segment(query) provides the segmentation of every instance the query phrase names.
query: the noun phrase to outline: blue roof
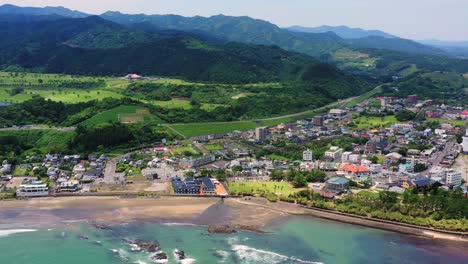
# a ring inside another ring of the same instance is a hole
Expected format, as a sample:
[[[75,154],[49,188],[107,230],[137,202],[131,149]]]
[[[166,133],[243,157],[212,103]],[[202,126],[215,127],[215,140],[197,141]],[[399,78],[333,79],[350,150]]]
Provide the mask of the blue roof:
[[[204,187],[205,188],[210,188],[214,189],[215,187],[213,183],[209,177],[203,177],[202,180]]]
[[[346,179],[341,177],[335,177],[333,178],[332,178],[328,180],[327,179],[327,183],[338,184],[346,184],[350,181]]]
[[[414,178],[413,178],[412,182],[418,186],[424,186],[428,185],[432,183],[432,180],[430,178],[423,176],[418,176]]]

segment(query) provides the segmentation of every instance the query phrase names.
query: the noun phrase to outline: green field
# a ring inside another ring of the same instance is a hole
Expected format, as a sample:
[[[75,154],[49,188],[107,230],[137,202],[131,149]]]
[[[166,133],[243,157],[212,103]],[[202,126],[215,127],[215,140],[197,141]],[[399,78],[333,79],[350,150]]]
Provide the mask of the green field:
[[[440,118],[428,118],[428,120],[432,121],[436,121],[440,123],[448,123],[454,126],[457,126],[464,127],[468,125],[468,121],[466,120],[451,120]]]
[[[378,87],[352,100],[343,106],[346,107],[352,107],[376,95],[377,94],[382,92],[382,88],[380,87]]]
[[[269,192],[274,193],[277,195],[288,196],[297,192],[304,189],[296,189],[292,187],[287,183],[283,182],[231,182],[228,184],[229,192],[232,193],[246,193]]]
[[[87,90],[72,89],[60,90],[42,90],[26,89],[22,92],[13,96],[8,93],[9,88],[0,88],[0,102],[6,102],[19,103],[31,99],[34,95],[38,95],[45,98],[54,101],[60,101],[66,103],[72,103],[85,102],[93,100],[100,100],[106,98],[116,98],[118,99],[123,97],[123,95],[113,91],[105,89]]]
[[[205,135],[216,134],[222,134],[231,132],[236,130],[243,131],[254,129],[256,128],[256,124],[251,121],[241,121],[237,122],[231,122],[209,123],[199,123],[183,124],[167,125],[186,137],[192,137]]]
[[[149,113],[147,109],[141,106],[137,105],[122,105],[115,108],[105,111],[90,118],[81,123],[87,126],[110,122],[136,123],[141,122],[146,122],[155,120],[155,117]]]
[[[223,150],[224,148],[225,147],[221,144],[207,144],[203,146],[206,150],[210,151]]]
[[[195,155],[199,154],[197,150],[190,146],[182,146],[180,147],[179,147],[171,149],[171,152],[175,155],[182,155],[187,152],[193,154],[191,155]]]
[[[383,128],[389,126],[398,122],[395,116],[391,115],[393,116],[378,117],[366,116],[361,116],[352,120],[354,123],[358,129],[378,129]]]

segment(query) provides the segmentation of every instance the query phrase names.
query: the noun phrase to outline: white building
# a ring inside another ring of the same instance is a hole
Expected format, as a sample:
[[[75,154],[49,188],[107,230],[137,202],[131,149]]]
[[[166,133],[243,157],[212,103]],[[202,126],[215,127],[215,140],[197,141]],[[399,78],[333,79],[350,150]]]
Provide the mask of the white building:
[[[267,132],[268,128],[266,127],[258,127],[257,129],[256,127],[255,134],[255,139],[260,142],[265,140],[267,135]]]
[[[457,186],[461,185],[462,181],[462,176],[461,172],[457,171],[448,171],[446,175],[446,184],[448,185]]]
[[[466,130],[465,137],[464,135],[462,145],[463,151],[464,153],[468,153],[468,127]]]
[[[358,163],[360,163],[361,159],[361,155],[359,154],[351,154],[349,157],[349,162],[357,164]]]
[[[313,152],[309,149],[307,149],[307,150],[303,152],[303,160],[306,161],[313,161]]]
[[[324,155],[327,157],[332,158],[334,160],[341,158],[342,152],[343,154],[343,149],[340,148],[336,146],[332,146],[331,148],[330,146],[330,150],[326,151]]]
[[[20,185],[18,189],[17,190],[16,195],[19,197],[28,197],[47,196],[49,195],[49,191],[47,185],[41,181],[33,181],[28,183]]]
[[[345,151],[347,152],[343,152],[341,156],[341,161],[344,162],[348,162],[349,160],[349,158],[352,153],[353,152]]]
[[[382,170],[382,165],[380,164],[372,164],[371,163],[370,168],[373,174],[374,173],[380,173]]]

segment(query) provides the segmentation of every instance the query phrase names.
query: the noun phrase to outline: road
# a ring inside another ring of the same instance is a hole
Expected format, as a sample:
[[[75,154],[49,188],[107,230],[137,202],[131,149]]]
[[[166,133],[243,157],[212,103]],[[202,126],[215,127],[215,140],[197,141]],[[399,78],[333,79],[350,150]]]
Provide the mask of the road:
[[[435,157],[431,157],[430,160],[432,160],[431,163],[432,167],[439,166],[444,157],[453,149],[456,143],[454,139],[453,139],[446,143],[443,151],[437,152],[436,151]]]
[[[0,128],[0,131],[10,131],[29,130],[47,130],[66,131],[73,131],[77,128],[75,127],[52,127],[41,125],[27,125],[23,126],[17,126],[4,128]]]

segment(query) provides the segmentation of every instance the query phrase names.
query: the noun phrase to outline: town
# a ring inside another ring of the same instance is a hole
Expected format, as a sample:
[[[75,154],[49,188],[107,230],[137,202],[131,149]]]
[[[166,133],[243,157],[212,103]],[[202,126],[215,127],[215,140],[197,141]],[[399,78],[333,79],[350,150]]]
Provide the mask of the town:
[[[153,147],[118,156],[90,154],[84,157],[79,154],[61,155],[52,153],[45,156],[30,156],[23,164],[10,164],[8,160],[3,161],[0,171],[2,175],[1,192],[14,193],[18,197],[100,194],[140,194],[211,196],[220,196],[271,193],[275,200],[293,193],[295,188],[308,188],[323,197],[330,199],[343,197],[349,193],[389,191],[401,194],[407,189],[428,187],[435,184],[448,191],[459,189],[467,195],[468,165],[466,154],[468,150],[468,132],[464,135],[468,110],[442,105],[432,105],[431,101],[419,102],[416,95],[403,99],[384,97],[371,98],[351,107],[332,109],[322,115],[289,123],[268,127],[259,127],[253,130],[203,136],[169,142],[163,141],[155,143]],[[427,115],[422,121],[404,121],[407,116]],[[273,184],[275,189],[263,188],[259,184]]]

